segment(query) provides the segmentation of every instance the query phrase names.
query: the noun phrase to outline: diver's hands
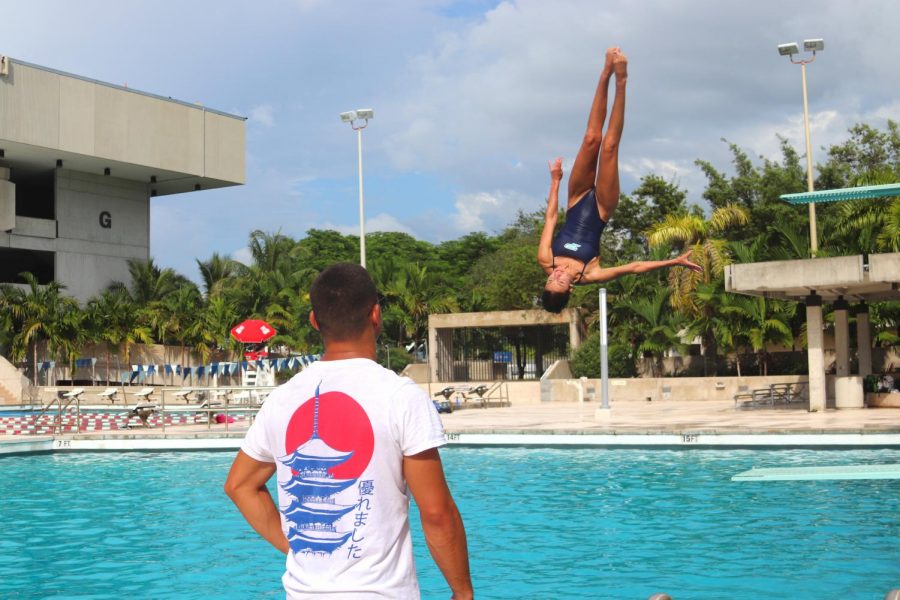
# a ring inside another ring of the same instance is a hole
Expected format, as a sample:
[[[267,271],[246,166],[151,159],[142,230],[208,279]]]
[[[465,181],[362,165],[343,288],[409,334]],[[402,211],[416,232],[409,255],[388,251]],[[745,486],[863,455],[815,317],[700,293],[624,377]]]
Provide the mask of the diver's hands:
[[[672,260],[671,265],[674,266],[682,266],[696,272],[701,272],[703,271],[702,267],[695,263],[690,260],[690,258],[693,250],[689,250],[684,253],[678,257]]]
[[[556,159],[549,161],[549,168],[552,182],[560,182],[563,176],[562,162],[562,158],[556,158]]]

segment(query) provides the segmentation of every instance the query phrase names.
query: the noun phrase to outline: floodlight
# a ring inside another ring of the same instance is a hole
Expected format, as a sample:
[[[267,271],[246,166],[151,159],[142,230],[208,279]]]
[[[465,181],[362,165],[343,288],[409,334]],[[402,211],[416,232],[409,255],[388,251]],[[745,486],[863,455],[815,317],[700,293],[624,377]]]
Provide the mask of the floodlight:
[[[824,40],[820,38],[816,39],[810,39],[804,40],[804,51],[824,51]]]
[[[357,111],[347,111],[349,112],[344,112],[340,114],[340,119],[341,117],[342,122],[351,122],[357,118]]]
[[[778,45],[778,50],[780,55],[785,56],[785,55],[790,56],[799,53],[799,49],[798,44],[794,43],[787,43]]]
[[[358,119],[364,119],[366,120],[374,118],[374,110],[370,108],[365,109],[357,109],[356,114]]]

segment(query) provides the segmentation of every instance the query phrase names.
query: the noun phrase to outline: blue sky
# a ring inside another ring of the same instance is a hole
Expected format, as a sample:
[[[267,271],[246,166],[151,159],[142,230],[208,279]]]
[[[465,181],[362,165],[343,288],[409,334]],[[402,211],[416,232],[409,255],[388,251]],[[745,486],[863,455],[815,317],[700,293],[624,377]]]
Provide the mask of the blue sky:
[[[359,232],[355,133],[337,117],[342,111],[372,106],[377,114],[363,135],[367,231],[401,231],[435,243],[477,230],[496,233],[513,220],[517,210],[540,210],[547,190],[547,159],[562,155],[568,167],[577,151],[605,47],[618,44],[631,60],[625,134],[620,153],[623,191],[629,192],[649,171],[674,179],[699,203],[705,180],[693,160],[702,157],[727,170],[729,157],[723,137],[744,147],[752,156],[777,156],[778,132],[802,149],[800,71],[777,54],[776,44],[822,36],[827,50],[808,68],[814,159],[823,160],[822,146],[844,139],[848,127],[861,120],[883,128],[887,119],[900,120],[900,81],[894,64],[900,53],[900,4],[892,0],[799,2],[760,0],[751,3],[708,0],[521,0],[517,1],[445,0],[350,2],[337,0],[171,1],[32,0],[0,2],[4,27],[0,52],[14,58],[247,116],[247,184],[241,187],[154,198],[151,210],[151,253],[157,261],[197,280],[195,258],[207,259],[213,252],[243,258],[249,232],[257,228],[301,237],[310,228],[328,228],[351,234]]]

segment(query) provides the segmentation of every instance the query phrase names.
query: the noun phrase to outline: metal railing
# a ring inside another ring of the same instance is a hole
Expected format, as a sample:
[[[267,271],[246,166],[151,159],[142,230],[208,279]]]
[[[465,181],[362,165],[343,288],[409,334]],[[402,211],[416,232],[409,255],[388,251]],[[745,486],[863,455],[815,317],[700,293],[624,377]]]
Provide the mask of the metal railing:
[[[108,430],[87,425],[93,415],[109,424],[115,423],[117,429],[156,429],[165,433],[168,428],[173,426],[205,424],[207,430],[212,430],[213,425],[224,425],[224,431],[228,433],[238,422],[241,430],[249,426],[266,398],[276,386],[218,386],[213,387],[157,388],[134,388],[134,392],[122,389],[123,401],[118,403],[93,391],[44,388],[52,395],[48,400],[37,405],[22,406],[27,409],[34,407],[37,411],[28,418],[27,434],[85,434]],[[177,415],[191,415],[193,419],[184,419],[179,423],[169,423],[178,420]],[[98,399],[91,403],[90,396],[94,396]],[[49,415],[52,421],[46,422]]]

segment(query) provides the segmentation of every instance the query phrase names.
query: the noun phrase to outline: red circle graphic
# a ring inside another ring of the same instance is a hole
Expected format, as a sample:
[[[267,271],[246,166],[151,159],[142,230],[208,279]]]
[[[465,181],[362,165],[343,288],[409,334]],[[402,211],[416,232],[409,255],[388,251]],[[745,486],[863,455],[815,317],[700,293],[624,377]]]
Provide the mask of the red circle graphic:
[[[329,446],[339,451],[345,452],[354,451],[348,461],[330,468],[328,472],[336,479],[355,479],[359,477],[370,462],[374,447],[374,435],[371,423],[365,410],[351,397],[339,391],[322,392],[319,397],[318,436]],[[312,437],[315,406],[314,396],[302,404],[292,416],[287,426],[285,445],[286,454],[290,454]]]

